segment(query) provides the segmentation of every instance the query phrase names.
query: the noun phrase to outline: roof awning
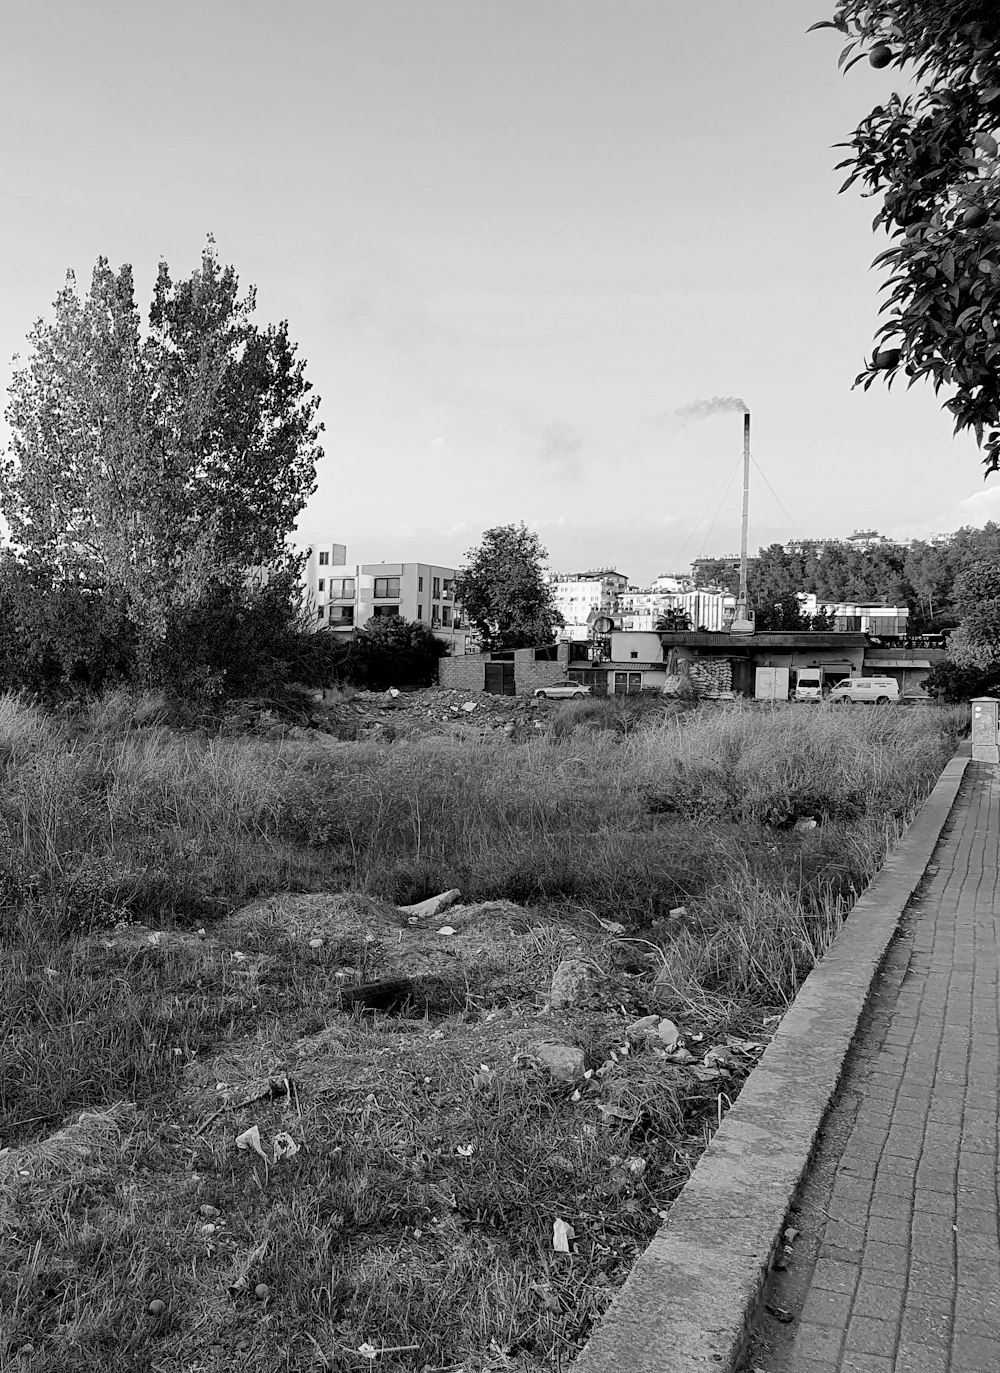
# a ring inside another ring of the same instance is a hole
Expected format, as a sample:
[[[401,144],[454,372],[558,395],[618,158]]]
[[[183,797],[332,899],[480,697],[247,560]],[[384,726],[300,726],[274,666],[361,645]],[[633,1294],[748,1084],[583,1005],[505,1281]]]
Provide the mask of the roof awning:
[[[872,667],[902,669],[929,669],[931,665],[930,661],[925,659],[910,659],[903,661],[895,659],[865,657],[865,667]]]

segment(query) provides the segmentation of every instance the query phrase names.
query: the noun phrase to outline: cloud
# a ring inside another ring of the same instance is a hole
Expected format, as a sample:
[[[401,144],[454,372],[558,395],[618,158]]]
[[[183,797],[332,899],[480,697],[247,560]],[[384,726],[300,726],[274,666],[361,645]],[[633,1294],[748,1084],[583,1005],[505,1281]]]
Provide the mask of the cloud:
[[[575,426],[564,423],[550,423],[543,429],[537,451],[537,456],[541,463],[556,476],[577,476],[581,469],[584,440],[583,434]]]
[[[987,486],[943,509],[932,517],[915,522],[904,522],[898,519],[888,523],[887,530],[892,536],[903,538],[907,537],[926,538],[953,532],[962,527],[981,527],[989,522],[1000,522],[1000,482]]]
[[[953,527],[961,527],[965,525],[981,526],[990,521],[1000,520],[1000,484],[984,488],[957,504],[955,518],[957,522]]]

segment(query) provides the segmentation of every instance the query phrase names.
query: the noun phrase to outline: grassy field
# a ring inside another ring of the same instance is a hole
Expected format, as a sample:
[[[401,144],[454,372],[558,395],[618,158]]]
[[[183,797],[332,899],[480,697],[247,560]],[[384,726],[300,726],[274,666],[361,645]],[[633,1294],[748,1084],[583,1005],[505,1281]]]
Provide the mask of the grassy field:
[[[69,720],[50,717],[0,697],[0,1268],[0,1366],[56,1373],[223,1369],[544,1370],[568,1363],[667,1210],[785,1006],[939,773],[968,720],[962,709],[682,708],[614,701],[542,707],[525,737],[458,727],[409,741],[351,742],[319,736],[277,741],[170,731],[150,704],[114,697]],[[400,972],[419,975],[419,992],[403,1005],[352,1014],[339,1009],[342,987]],[[650,1010],[674,1018],[686,1037],[692,1064],[669,1059],[657,1041],[629,1040],[625,1027]],[[556,1010],[547,1003],[552,972],[567,957],[589,965],[593,986],[579,1005]],[[576,1084],[555,1081],[537,1060],[540,1040],[581,1047],[590,1076]],[[456,911],[414,925],[396,907],[453,887],[463,892]],[[557,1217],[575,1229],[573,1253],[552,1249]],[[235,1141],[256,1124],[262,1151]]]

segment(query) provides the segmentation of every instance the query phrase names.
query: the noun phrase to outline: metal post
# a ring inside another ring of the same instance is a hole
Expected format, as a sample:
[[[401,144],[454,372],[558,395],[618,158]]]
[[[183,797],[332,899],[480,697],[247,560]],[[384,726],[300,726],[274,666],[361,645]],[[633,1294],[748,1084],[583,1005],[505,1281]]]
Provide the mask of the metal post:
[[[744,416],[744,457],[741,544],[739,606],[743,611],[741,618],[747,618],[748,598],[747,549],[748,533],[749,486],[750,464],[750,414],[748,410]]]

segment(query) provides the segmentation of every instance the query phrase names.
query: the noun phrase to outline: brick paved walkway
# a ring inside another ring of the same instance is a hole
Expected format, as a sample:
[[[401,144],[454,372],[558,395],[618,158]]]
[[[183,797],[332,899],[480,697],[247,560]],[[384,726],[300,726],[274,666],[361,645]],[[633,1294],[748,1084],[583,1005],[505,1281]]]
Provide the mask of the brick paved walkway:
[[[771,1313],[763,1314],[754,1335],[749,1367],[772,1373],[1000,1373],[1000,1232],[998,1228],[998,1115],[1000,1108],[998,1042],[998,858],[1000,854],[1000,779],[989,765],[971,764],[923,883],[906,913],[862,1025],[792,1221],[800,1230],[785,1272],[771,1274],[765,1299]]]

